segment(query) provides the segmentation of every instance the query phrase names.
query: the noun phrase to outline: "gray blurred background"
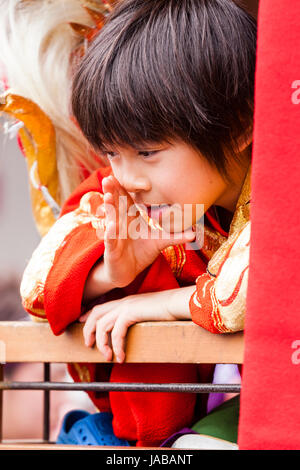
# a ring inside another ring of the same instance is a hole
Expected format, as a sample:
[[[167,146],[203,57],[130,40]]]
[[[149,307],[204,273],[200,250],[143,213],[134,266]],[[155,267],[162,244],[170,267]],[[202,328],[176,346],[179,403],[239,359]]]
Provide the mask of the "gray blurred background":
[[[10,320],[29,319],[22,307],[19,292],[19,286],[23,271],[34,249],[39,243],[40,237],[35,226],[32,214],[31,209],[26,161],[18,146],[16,138],[10,139],[4,134],[2,126],[4,121],[1,118],[0,125],[0,320]]]
[[[8,136],[4,135],[2,127],[3,122],[0,118],[0,320],[30,320],[29,316],[23,309],[19,292],[19,286],[23,271],[33,251],[38,244],[40,239],[32,216],[27,172],[26,161],[17,144],[17,139],[9,140]],[[3,439],[41,439],[43,435],[43,392],[27,390],[21,391],[9,391],[3,393]],[[90,412],[95,412],[94,406],[85,392],[64,392],[50,391],[50,440],[55,440],[65,414],[72,409],[84,409]],[[5,380],[28,381],[43,381],[43,368],[41,363],[29,363],[19,364],[12,363],[5,365],[4,374]],[[67,382],[71,380],[64,364],[51,364],[51,377],[52,381]]]
[[[26,161],[18,146],[16,139],[10,140],[0,130],[0,236],[0,277],[20,276],[33,250],[37,245],[40,239],[39,235],[35,227],[31,211]]]

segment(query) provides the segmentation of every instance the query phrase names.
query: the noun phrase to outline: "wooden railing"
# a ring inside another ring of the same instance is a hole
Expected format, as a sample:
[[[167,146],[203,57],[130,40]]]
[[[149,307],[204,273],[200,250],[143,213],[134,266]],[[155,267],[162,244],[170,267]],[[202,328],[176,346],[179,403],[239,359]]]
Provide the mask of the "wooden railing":
[[[107,390],[117,384],[86,383],[74,384],[50,383],[47,368],[52,363],[85,362],[98,363],[105,362],[100,352],[95,348],[90,349],[84,345],[82,332],[83,324],[73,324],[61,336],[54,336],[47,323],[31,322],[0,322],[0,429],[2,429],[2,396],[3,390],[14,389],[27,389],[44,390],[45,404],[44,422],[49,425],[47,400],[49,400],[49,390],[54,389],[87,389],[83,387],[103,387]],[[177,322],[148,322],[136,324],[129,329],[126,345],[126,363],[166,363],[243,364],[244,340],[242,333],[219,335],[212,334],[189,321]],[[39,383],[3,382],[3,371],[5,364],[11,362],[23,363],[36,362],[45,364],[45,375],[44,382]],[[217,386],[210,384],[168,384],[164,391],[209,392],[239,391],[239,385],[226,384]],[[49,448],[48,438],[49,434],[45,427],[43,444],[0,444],[0,449],[20,448]],[[143,390],[159,388],[159,384],[135,384],[131,390]],[[120,384],[120,390],[129,390],[132,384]]]

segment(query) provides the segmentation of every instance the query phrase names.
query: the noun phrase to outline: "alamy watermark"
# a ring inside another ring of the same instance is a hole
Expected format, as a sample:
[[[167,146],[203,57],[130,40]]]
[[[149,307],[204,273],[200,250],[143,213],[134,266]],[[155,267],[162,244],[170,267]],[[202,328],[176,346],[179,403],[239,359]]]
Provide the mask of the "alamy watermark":
[[[292,353],[291,358],[291,360],[292,364],[297,365],[299,365],[300,363],[300,340],[294,340],[291,345],[291,348],[296,350]]]
[[[300,104],[300,80],[294,80],[292,83],[291,88],[296,90],[292,93],[291,98],[292,103],[296,105]]]
[[[147,206],[142,204],[133,204],[128,207],[128,197],[119,195],[118,206],[111,204],[100,205],[95,213],[103,222],[97,230],[97,234],[100,239],[103,238],[103,230],[107,230],[109,239],[128,239],[135,240],[139,239],[150,240],[181,240],[186,231],[195,231],[195,240],[185,245],[188,250],[198,250],[203,247],[204,239],[204,204],[171,204],[151,205]]]

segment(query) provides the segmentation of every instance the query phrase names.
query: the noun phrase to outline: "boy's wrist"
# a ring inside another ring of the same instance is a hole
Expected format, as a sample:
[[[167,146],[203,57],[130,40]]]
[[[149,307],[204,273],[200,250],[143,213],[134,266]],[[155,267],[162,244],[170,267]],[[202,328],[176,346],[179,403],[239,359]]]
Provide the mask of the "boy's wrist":
[[[112,282],[107,272],[106,267],[102,260],[95,265],[94,265],[89,274],[86,281],[83,294],[83,302],[90,301],[110,291],[116,287]]]
[[[191,297],[195,290],[195,286],[182,287],[168,291],[170,293],[169,298],[167,302],[167,310],[170,315],[174,317],[175,320],[191,320],[191,315],[189,307],[190,296]]]

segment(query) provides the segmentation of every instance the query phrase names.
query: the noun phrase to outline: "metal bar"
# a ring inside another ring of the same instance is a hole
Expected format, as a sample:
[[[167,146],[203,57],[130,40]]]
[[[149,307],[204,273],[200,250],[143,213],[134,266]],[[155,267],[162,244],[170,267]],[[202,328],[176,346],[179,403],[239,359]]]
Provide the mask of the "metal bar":
[[[43,438],[45,442],[49,442],[50,432],[50,389],[45,389],[44,392],[44,397],[43,418]],[[51,380],[50,377],[50,364],[48,363],[44,363],[44,382],[47,383]]]
[[[0,390],[69,390],[80,391],[80,390],[101,392],[112,391],[157,392],[196,393],[240,393],[241,388],[240,384],[181,384],[174,383],[168,384],[144,383],[116,383],[106,382],[100,383],[96,382],[84,383],[47,382],[0,382]]]

